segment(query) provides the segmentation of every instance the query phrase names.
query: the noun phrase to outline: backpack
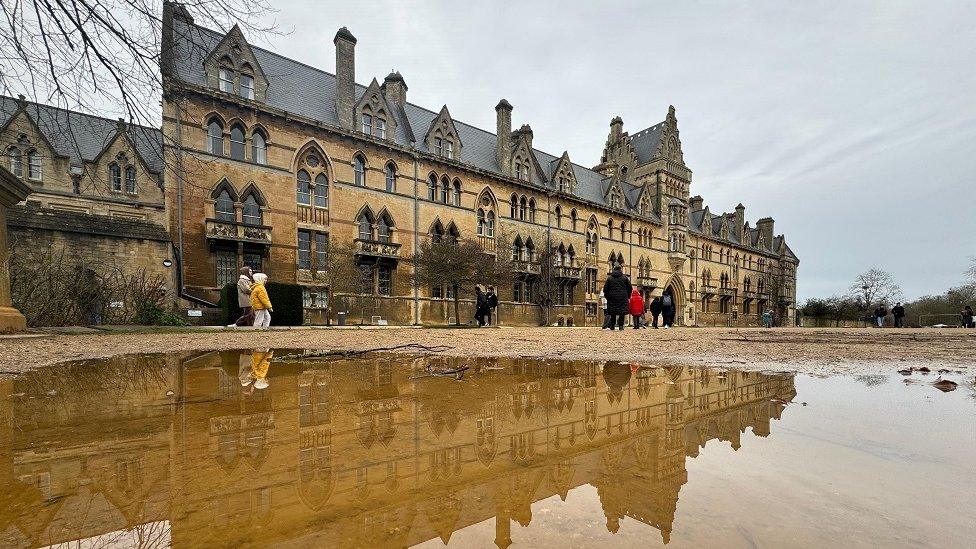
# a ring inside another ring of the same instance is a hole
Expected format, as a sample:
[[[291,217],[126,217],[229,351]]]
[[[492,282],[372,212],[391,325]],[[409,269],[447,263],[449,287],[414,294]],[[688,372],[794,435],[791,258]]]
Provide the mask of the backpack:
[[[673,303],[670,295],[665,295],[662,300],[662,303],[661,301],[663,307],[671,307]]]

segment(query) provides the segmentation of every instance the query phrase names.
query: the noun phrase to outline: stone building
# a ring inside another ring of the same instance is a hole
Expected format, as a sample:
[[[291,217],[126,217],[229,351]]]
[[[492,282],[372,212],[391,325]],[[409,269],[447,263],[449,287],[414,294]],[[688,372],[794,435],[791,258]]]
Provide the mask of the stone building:
[[[497,124],[494,134],[454,119],[446,105],[432,111],[408,102],[406,80],[398,71],[360,86],[355,79],[356,38],[344,27],[335,34],[336,76],[249,44],[238,26],[223,34],[195,25],[177,4],[165,4],[163,128],[166,162],[174,174],[166,188],[170,220],[170,231],[181,255],[185,289],[204,299],[215,299],[218,287],[234,279],[238,264],[247,263],[268,272],[273,279],[307,285],[307,307],[321,306],[325,293],[316,282],[319,252],[331,241],[355,242],[357,260],[372,278],[367,296],[351,297],[336,306],[398,323],[441,323],[453,320],[447,288],[416,287],[409,261],[422,240],[451,234],[478,239],[488,253],[512,254],[520,273],[509,287],[501,289],[500,321],[509,324],[538,324],[541,313],[531,294],[542,250],[551,249],[557,286],[554,321],[583,326],[599,323],[598,293],[612,265],[619,264],[646,296],[674,295],[680,324],[755,324],[762,309],[777,308],[784,323],[793,319],[797,259],[768,217],[750,227],[741,204],[731,213],[712,213],[699,196],[690,197],[691,171],[684,163],[675,110],[670,107],[663,121],[630,135],[619,116],[613,119],[600,164],[591,169],[573,163],[567,151],[556,156],[533,148],[533,130],[528,124],[512,129],[513,106],[503,98],[495,107]],[[502,233],[512,249],[496,249]]]
[[[684,162],[675,109],[670,106],[663,121],[630,135],[619,117],[613,118],[600,163],[591,169],[572,162],[568,152],[555,155],[535,149],[530,125],[512,126],[513,106],[503,98],[495,107],[497,124],[494,133],[454,120],[447,106],[432,111],[408,102],[406,80],[398,71],[360,86],[355,79],[356,38],[344,27],[335,34],[336,75],[250,45],[238,26],[223,34],[196,25],[177,2],[165,2],[161,69],[164,83],[161,131],[0,97],[0,142],[10,164],[36,191],[26,207],[10,216],[13,237],[36,247],[59,241],[92,259],[160,269],[165,257],[174,257],[167,270],[185,303],[216,304],[221,286],[234,280],[242,263],[267,272],[271,279],[305,286],[306,323],[323,323],[327,293],[322,268],[328,243],[350,243],[368,281],[356,295],[338,295],[331,311],[348,310],[365,323],[378,316],[397,324],[454,322],[452,288],[417,285],[411,261],[424,239],[475,238],[487,252],[513,258],[517,275],[500,292],[499,320],[504,324],[537,325],[546,318],[537,304],[541,276],[551,277],[552,323],[579,325],[602,323],[598,294],[611,267],[620,264],[646,298],[670,292],[678,306],[679,325],[756,325],[762,310],[775,309],[782,324],[793,322],[797,259],[768,216],[750,226],[741,203],[730,213],[712,213],[700,196],[690,196],[692,172]],[[463,295],[462,321],[472,315],[470,296]],[[542,270],[542,257],[554,264]]]
[[[163,185],[164,169],[160,131],[34,103],[18,98],[0,96],[0,148],[5,167],[29,185],[33,190],[26,202],[10,210],[7,221],[9,242],[14,259],[36,260],[49,250],[51,261],[76,261],[107,272],[112,270],[131,274],[142,271],[163,277],[169,288],[175,288],[174,270],[165,265],[173,260],[172,247],[168,230]]]

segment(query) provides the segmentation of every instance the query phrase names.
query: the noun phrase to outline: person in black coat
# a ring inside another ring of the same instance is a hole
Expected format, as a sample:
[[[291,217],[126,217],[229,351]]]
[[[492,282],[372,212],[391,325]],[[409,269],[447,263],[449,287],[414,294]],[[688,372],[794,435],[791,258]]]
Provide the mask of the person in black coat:
[[[482,290],[480,285],[476,285],[475,290],[475,313],[474,317],[480,327],[485,326],[485,318],[488,313],[488,303],[486,294]]]
[[[487,290],[486,301],[487,306],[486,321],[487,325],[492,325],[494,317],[496,323],[497,321],[497,316],[494,312],[498,306],[498,297],[493,286],[488,286]]]
[[[653,321],[652,320],[652,325],[654,329],[658,329],[658,319],[662,311],[662,305],[660,297],[655,297],[651,302],[649,306]]]
[[[611,330],[616,326],[619,331],[624,329],[625,318],[629,313],[629,300],[633,288],[629,278],[623,275],[620,265],[616,265],[606,281],[603,289],[604,295],[607,301],[607,313],[613,321],[609,323],[609,329]]]
[[[665,328],[669,328],[673,327],[676,312],[676,308],[674,298],[670,291],[666,291],[662,296],[661,301],[661,307],[663,318],[663,323]]]
[[[899,328],[904,326],[903,321],[905,314],[905,310],[899,301],[891,310],[894,320],[894,327]]]

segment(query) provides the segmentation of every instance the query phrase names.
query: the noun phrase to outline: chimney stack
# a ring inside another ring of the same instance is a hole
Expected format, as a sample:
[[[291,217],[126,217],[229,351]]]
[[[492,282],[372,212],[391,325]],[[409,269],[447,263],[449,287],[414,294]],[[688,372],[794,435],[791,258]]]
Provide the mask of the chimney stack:
[[[518,131],[521,136],[523,136],[527,143],[528,148],[531,150],[533,146],[533,138],[534,134],[529,124],[523,124]]]
[[[609,141],[612,143],[616,143],[620,141],[622,135],[623,119],[619,116],[615,116],[611,121],[611,129]]]
[[[503,174],[511,176],[511,140],[512,136],[511,125],[511,116],[513,108],[511,104],[505,99],[501,99],[495,108],[496,112],[496,158],[499,166]]]
[[[736,235],[740,240],[742,239],[744,223],[744,215],[745,207],[740,203],[735,207],[734,221],[733,228]]]
[[[765,241],[766,249],[771,249],[773,243],[774,227],[774,220],[770,217],[764,217],[766,218],[759,219],[756,224],[756,228],[763,237]]]
[[[690,199],[690,211],[698,211],[703,209],[703,196],[697,195]]]
[[[354,129],[355,81],[355,47],[357,40],[346,27],[341,27],[335,36],[334,41],[336,48],[336,108],[340,126],[348,130]]]
[[[408,88],[402,75],[397,71],[392,71],[385,79],[381,89],[385,97],[392,102],[401,106],[406,105],[406,93]]]

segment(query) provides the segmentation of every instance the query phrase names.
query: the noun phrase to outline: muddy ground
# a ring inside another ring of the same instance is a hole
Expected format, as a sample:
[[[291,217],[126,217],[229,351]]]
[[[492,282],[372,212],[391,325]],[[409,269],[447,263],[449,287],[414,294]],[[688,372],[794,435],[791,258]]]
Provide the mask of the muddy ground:
[[[0,339],[0,375],[13,375],[26,370],[70,360],[107,357],[119,354],[198,350],[219,350],[261,347],[343,350],[366,350],[414,343],[430,346],[445,346],[444,354],[464,356],[523,356],[559,358],[638,361],[650,364],[674,363],[807,373],[817,375],[842,374],[867,375],[890,373],[908,366],[951,367],[955,373],[970,377],[976,373],[976,330],[948,329],[699,329],[601,331],[596,328],[420,329],[398,328],[362,329],[291,329],[264,331],[230,329],[213,332],[151,333],[105,333]]]

